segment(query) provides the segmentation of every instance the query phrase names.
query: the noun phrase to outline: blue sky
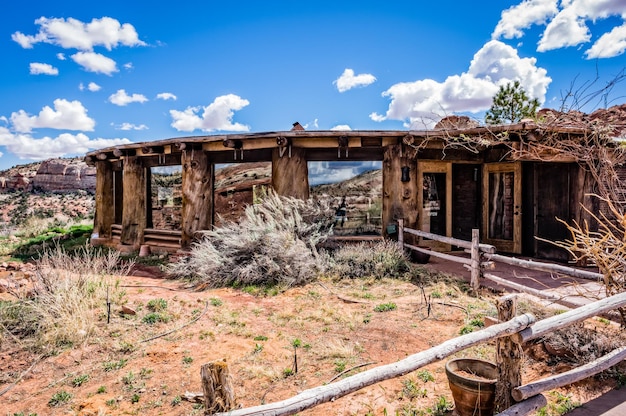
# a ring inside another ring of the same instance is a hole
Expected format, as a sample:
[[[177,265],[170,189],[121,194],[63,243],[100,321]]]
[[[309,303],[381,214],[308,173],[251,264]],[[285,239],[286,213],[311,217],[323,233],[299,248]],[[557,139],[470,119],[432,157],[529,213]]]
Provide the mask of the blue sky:
[[[385,130],[430,128],[441,116],[464,113],[481,121],[500,85],[516,79],[545,107],[560,108],[568,89],[598,91],[626,68],[626,0],[552,0],[463,2],[371,1],[187,1],[162,3],[112,0],[101,2],[36,0],[24,5],[8,1],[0,14],[0,52],[4,57],[0,79],[0,169],[47,158],[84,155],[87,151],[117,144],[196,135],[289,130],[296,120],[309,130]],[[607,97],[590,101],[582,110],[587,111],[626,102],[626,81],[615,86]],[[580,105],[569,100],[566,104],[577,110]]]

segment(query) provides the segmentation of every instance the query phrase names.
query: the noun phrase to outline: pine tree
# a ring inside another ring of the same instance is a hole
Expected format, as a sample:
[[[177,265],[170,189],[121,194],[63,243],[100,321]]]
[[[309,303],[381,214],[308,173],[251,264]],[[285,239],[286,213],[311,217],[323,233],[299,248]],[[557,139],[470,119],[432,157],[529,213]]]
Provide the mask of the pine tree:
[[[485,122],[488,124],[497,124],[514,123],[518,122],[524,118],[534,118],[537,110],[540,104],[537,98],[530,99],[526,92],[522,87],[520,82],[516,80],[512,83],[510,82],[503,86],[500,86],[498,93],[494,96],[491,108],[487,112],[485,116]]]

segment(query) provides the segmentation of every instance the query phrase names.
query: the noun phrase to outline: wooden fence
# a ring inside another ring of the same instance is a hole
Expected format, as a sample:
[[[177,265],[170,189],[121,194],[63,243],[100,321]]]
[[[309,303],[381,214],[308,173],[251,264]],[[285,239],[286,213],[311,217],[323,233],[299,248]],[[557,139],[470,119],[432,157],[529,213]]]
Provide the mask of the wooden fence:
[[[376,383],[401,376],[417,370],[433,362],[442,360],[469,347],[496,339],[496,362],[498,369],[498,378],[496,384],[496,408],[503,409],[497,416],[528,415],[548,403],[542,392],[570,384],[603,371],[626,359],[626,347],[621,347],[590,363],[563,373],[521,385],[522,344],[553,331],[621,307],[626,307],[626,292],[612,296],[537,322],[532,314],[516,315],[516,295],[508,295],[498,299],[497,304],[500,323],[447,341],[439,345],[407,357],[399,361],[374,368],[332,383],[306,390],[293,397],[282,401],[215,414],[226,416],[271,415],[275,416],[290,415],[336,399]],[[472,272],[472,286],[476,288],[483,269],[491,266],[490,262],[481,262],[481,255],[494,260],[502,261],[492,246],[479,243],[478,232],[474,229],[472,242],[464,241],[404,228],[400,222],[399,243],[408,248],[449,260],[465,264]],[[403,243],[405,232],[440,241],[465,248],[472,254],[470,259],[432,251]],[[543,263],[514,259],[511,264],[532,268],[540,266],[542,270],[557,271]],[[207,402],[205,391],[205,407],[210,410],[212,404]],[[589,274],[585,277],[601,278],[600,274]],[[559,274],[570,271],[558,267]]]

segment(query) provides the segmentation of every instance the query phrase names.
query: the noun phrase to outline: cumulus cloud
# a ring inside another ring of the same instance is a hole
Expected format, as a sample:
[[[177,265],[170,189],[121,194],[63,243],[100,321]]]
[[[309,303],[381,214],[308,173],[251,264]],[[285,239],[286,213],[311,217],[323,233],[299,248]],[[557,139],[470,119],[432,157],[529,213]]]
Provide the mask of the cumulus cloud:
[[[554,16],[558,13],[557,0],[526,0],[521,3],[506,10],[501,13],[501,19],[498,23],[492,35],[495,40],[501,36],[508,39],[515,38],[519,38],[523,36],[523,29],[527,29],[534,24],[545,24],[549,18]]]
[[[165,93],[161,93],[157,94],[156,98],[158,99],[167,100],[177,100],[177,96],[173,94],[168,92],[163,92]]]
[[[604,34],[585,52],[585,56],[589,59],[602,58],[609,58],[622,55],[626,49],[626,24],[616,27],[609,32]]]
[[[117,129],[125,131],[134,130],[140,131],[143,130],[147,130],[148,128],[145,124],[137,125],[130,123],[123,123],[120,125],[115,127]]]
[[[381,94],[385,97],[390,97],[391,102],[385,115],[374,113],[369,115],[373,121],[396,120],[404,120],[407,128],[430,128],[446,114],[462,112],[478,112],[488,109],[491,105],[493,96],[497,93],[499,86],[518,79],[524,88],[532,98],[537,98],[542,104],[545,100],[545,95],[551,80],[545,69],[536,66],[536,58],[521,58],[515,49],[497,40],[492,40],[487,43],[475,54],[467,72],[457,75],[450,75],[443,83],[430,79],[397,83]]]
[[[173,110],[169,110],[173,121],[170,125],[179,131],[192,131],[197,129],[209,132],[212,131],[249,131],[251,127],[238,123],[233,123],[234,111],[238,111],[250,104],[249,101],[233,94],[226,95],[217,97],[212,103],[205,107],[189,107],[183,111]],[[198,115],[202,109],[202,114]]]
[[[119,106],[125,106],[131,103],[136,102],[142,103],[148,101],[148,100],[144,95],[135,93],[129,96],[124,89],[120,89],[109,97],[109,102]]]
[[[41,74],[50,75],[58,75],[59,72],[57,68],[52,66],[52,65],[44,63],[30,63],[30,74],[37,75]]]
[[[0,145],[5,146],[8,151],[14,154],[21,159],[42,160],[57,157],[64,157],[83,154],[91,150],[101,148],[131,143],[131,141],[125,138],[105,139],[103,138],[91,139],[83,133],[74,134],[66,133],[61,134],[56,137],[48,137],[36,138],[29,134],[19,133],[15,134],[4,127],[0,127]]]
[[[117,66],[115,61],[101,54],[92,52],[78,52],[70,56],[72,60],[84,68],[87,72],[101,73],[106,75],[110,75],[115,72],[118,72]]]
[[[509,38],[521,38],[524,34],[524,30],[534,24],[546,26],[538,43],[537,50],[541,52],[589,43],[594,39],[588,23],[611,17],[617,17],[626,20],[626,10],[623,0],[570,0],[558,2],[557,0],[525,0],[518,5],[510,8],[502,12],[501,18],[492,35],[494,40],[500,37]],[[589,59],[614,57],[623,54],[626,49],[626,23],[613,28],[607,33],[600,34],[590,48],[585,50],[585,56]]]
[[[352,130],[350,126],[348,125],[336,125],[329,130],[334,131],[350,131]]]
[[[76,49],[84,51],[91,51],[96,46],[102,46],[109,50],[120,45],[129,46],[146,46],[144,42],[140,40],[134,27],[128,23],[121,24],[118,20],[109,17],[95,18],[88,24],[73,18],[50,18],[42,17],[34,21],[36,25],[40,26],[38,34],[32,35],[26,35],[20,32],[12,33],[12,39],[24,48],[31,49],[35,43],[47,43],[67,49]]]
[[[57,53],[56,55],[57,59],[62,60],[60,61],[65,61],[67,59],[64,53]]]
[[[95,92],[100,90],[101,88],[102,87],[93,82],[90,82],[87,87],[88,90],[92,92]]]
[[[94,131],[95,121],[87,115],[87,111],[80,101],[70,101],[63,99],[57,99],[53,101],[54,109],[48,106],[43,107],[39,114],[31,116],[23,110],[20,110],[11,114],[10,121],[13,127],[13,130],[19,133],[28,133],[35,128],[48,128],[64,130]]]
[[[363,74],[355,75],[354,70],[346,68],[340,77],[336,79],[333,83],[337,88],[340,93],[347,91],[353,88],[367,86],[375,82],[376,78],[370,74]]]

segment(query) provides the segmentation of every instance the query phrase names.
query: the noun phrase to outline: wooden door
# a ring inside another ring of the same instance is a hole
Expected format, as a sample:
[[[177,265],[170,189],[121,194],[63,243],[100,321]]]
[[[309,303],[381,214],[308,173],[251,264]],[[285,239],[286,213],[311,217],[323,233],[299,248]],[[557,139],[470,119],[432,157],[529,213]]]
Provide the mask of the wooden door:
[[[483,178],[483,224],[482,239],[484,243],[495,245],[498,251],[520,254],[522,249],[522,219],[521,204],[522,178],[520,161],[511,163],[489,163],[484,165]]]
[[[418,191],[419,225],[420,230],[444,236],[451,236],[451,197],[452,193],[451,180],[452,180],[451,163],[447,162],[418,162],[418,187]],[[432,240],[422,239],[420,245],[430,247],[437,250],[448,251],[450,248],[449,244],[440,243]]]

